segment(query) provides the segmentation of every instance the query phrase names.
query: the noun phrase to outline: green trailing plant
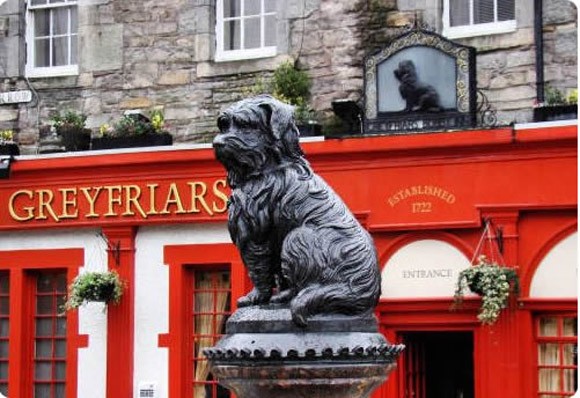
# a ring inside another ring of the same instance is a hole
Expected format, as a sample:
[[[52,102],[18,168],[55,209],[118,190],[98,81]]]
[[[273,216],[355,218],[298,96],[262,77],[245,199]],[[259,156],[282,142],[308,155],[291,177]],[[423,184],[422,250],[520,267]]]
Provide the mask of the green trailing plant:
[[[68,297],[64,307],[69,310],[75,309],[88,302],[101,302],[118,304],[123,294],[124,285],[116,271],[107,271],[105,272],[86,272],[78,275],[70,285]]]
[[[502,310],[508,306],[510,293],[512,292],[517,296],[519,293],[519,279],[515,269],[499,266],[496,262],[488,260],[486,256],[483,255],[478,257],[477,263],[467,269],[461,271],[458,277],[454,298],[456,304],[460,304],[464,296],[464,292],[468,289],[481,296],[482,300],[478,318],[483,324],[492,324],[496,322]]]

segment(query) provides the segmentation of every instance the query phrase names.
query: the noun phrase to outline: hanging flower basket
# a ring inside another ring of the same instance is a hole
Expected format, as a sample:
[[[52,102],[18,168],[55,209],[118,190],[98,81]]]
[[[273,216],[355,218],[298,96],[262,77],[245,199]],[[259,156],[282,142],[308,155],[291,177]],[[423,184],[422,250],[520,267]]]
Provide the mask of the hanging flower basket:
[[[502,309],[504,309],[508,306],[510,293],[519,294],[519,279],[515,269],[500,266],[495,262],[489,260],[483,255],[478,258],[477,263],[471,267],[460,272],[458,279],[454,298],[456,304],[460,303],[464,296],[464,292],[468,289],[472,292],[482,297],[481,307],[477,318],[484,324],[492,324],[496,322]]]
[[[118,304],[123,293],[124,285],[115,271],[109,271],[105,272],[86,272],[78,275],[69,287],[69,295],[65,305],[66,309],[75,309],[88,302],[101,302]]]

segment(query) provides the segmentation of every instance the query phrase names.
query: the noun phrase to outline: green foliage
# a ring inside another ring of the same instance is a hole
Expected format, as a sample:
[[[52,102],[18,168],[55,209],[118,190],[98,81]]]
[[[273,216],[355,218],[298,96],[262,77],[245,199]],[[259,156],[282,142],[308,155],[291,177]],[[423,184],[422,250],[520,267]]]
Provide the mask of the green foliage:
[[[311,82],[310,78],[306,72],[296,68],[291,62],[287,61],[278,66],[274,72],[272,79],[272,94],[278,99],[296,106],[304,105],[308,100],[310,96],[310,92]]]
[[[101,125],[99,129],[100,136],[115,137],[132,136],[161,133],[164,133],[165,121],[163,111],[156,109],[151,111],[149,121],[140,115],[136,114],[127,114],[122,116],[121,119],[112,125],[106,124]]]
[[[478,319],[485,324],[491,324],[495,323],[499,316],[502,309],[507,308],[509,295],[512,290],[515,295],[519,294],[519,281],[517,273],[513,268],[501,267],[496,262],[491,262],[484,256],[479,256],[477,264],[460,272],[458,279],[454,298],[456,305],[462,301],[465,289],[469,289],[473,292],[482,296],[482,301]]]
[[[576,89],[571,90],[568,95],[565,95],[563,91],[548,85],[547,84],[544,91],[546,104],[550,106],[559,105],[572,105],[577,103],[578,99],[578,90]]]
[[[305,123],[311,120],[316,120],[317,116],[315,111],[309,105],[311,83],[311,79],[305,71],[297,69],[290,61],[286,61],[278,66],[270,79],[258,78],[253,86],[243,92],[247,95],[269,94],[281,101],[295,106],[295,118],[298,123]]]
[[[12,142],[14,137],[14,133],[13,130],[9,129],[5,130],[0,130],[0,143],[3,143]]]
[[[62,128],[74,128],[80,130],[84,129],[87,117],[87,116],[81,113],[78,113],[72,110],[68,110],[63,113],[58,112],[54,114],[50,117],[50,123],[54,128],[58,130]]]
[[[124,286],[118,275],[115,271],[109,271],[105,272],[86,272],[78,275],[69,287],[69,293],[68,298],[65,304],[65,308],[69,310],[77,308],[88,302],[97,301],[103,301],[106,303],[111,303],[118,304],[123,293]]]

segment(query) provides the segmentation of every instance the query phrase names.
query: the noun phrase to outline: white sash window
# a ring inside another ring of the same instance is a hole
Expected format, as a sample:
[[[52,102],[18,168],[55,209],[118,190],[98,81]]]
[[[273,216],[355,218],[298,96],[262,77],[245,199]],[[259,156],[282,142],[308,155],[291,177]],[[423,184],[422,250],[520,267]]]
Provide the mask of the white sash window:
[[[515,7],[515,0],[444,0],[443,5],[443,35],[449,38],[456,38],[513,32],[516,28]]]

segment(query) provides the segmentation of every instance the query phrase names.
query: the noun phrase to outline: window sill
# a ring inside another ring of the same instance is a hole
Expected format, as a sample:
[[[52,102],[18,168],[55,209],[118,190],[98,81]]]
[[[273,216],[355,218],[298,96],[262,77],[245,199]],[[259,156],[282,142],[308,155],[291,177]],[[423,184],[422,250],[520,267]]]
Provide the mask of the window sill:
[[[39,67],[35,68],[27,67],[26,70],[26,77],[31,78],[45,78],[56,77],[73,76],[79,74],[79,69],[77,64],[72,66],[50,67]]]
[[[249,73],[273,70],[281,63],[287,61],[292,61],[292,58],[286,54],[281,54],[274,56],[265,58],[247,59],[239,60],[235,62],[198,62],[196,71],[198,77],[209,77],[231,75],[241,73]]]
[[[238,50],[223,52],[216,52],[215,57],[215,62],[243,61],[246,60],[264,58],[273,57],[277,55],[277,50],[275,46],[269,47],[249,50]]]
[[[515,32],[517,28],[515,19],[509,21],[505,21],[494,23],[477,24],[453,27],[443,27],[442,35],[449,39],[456,39],[473,37],[489,35],[509,33]]]

